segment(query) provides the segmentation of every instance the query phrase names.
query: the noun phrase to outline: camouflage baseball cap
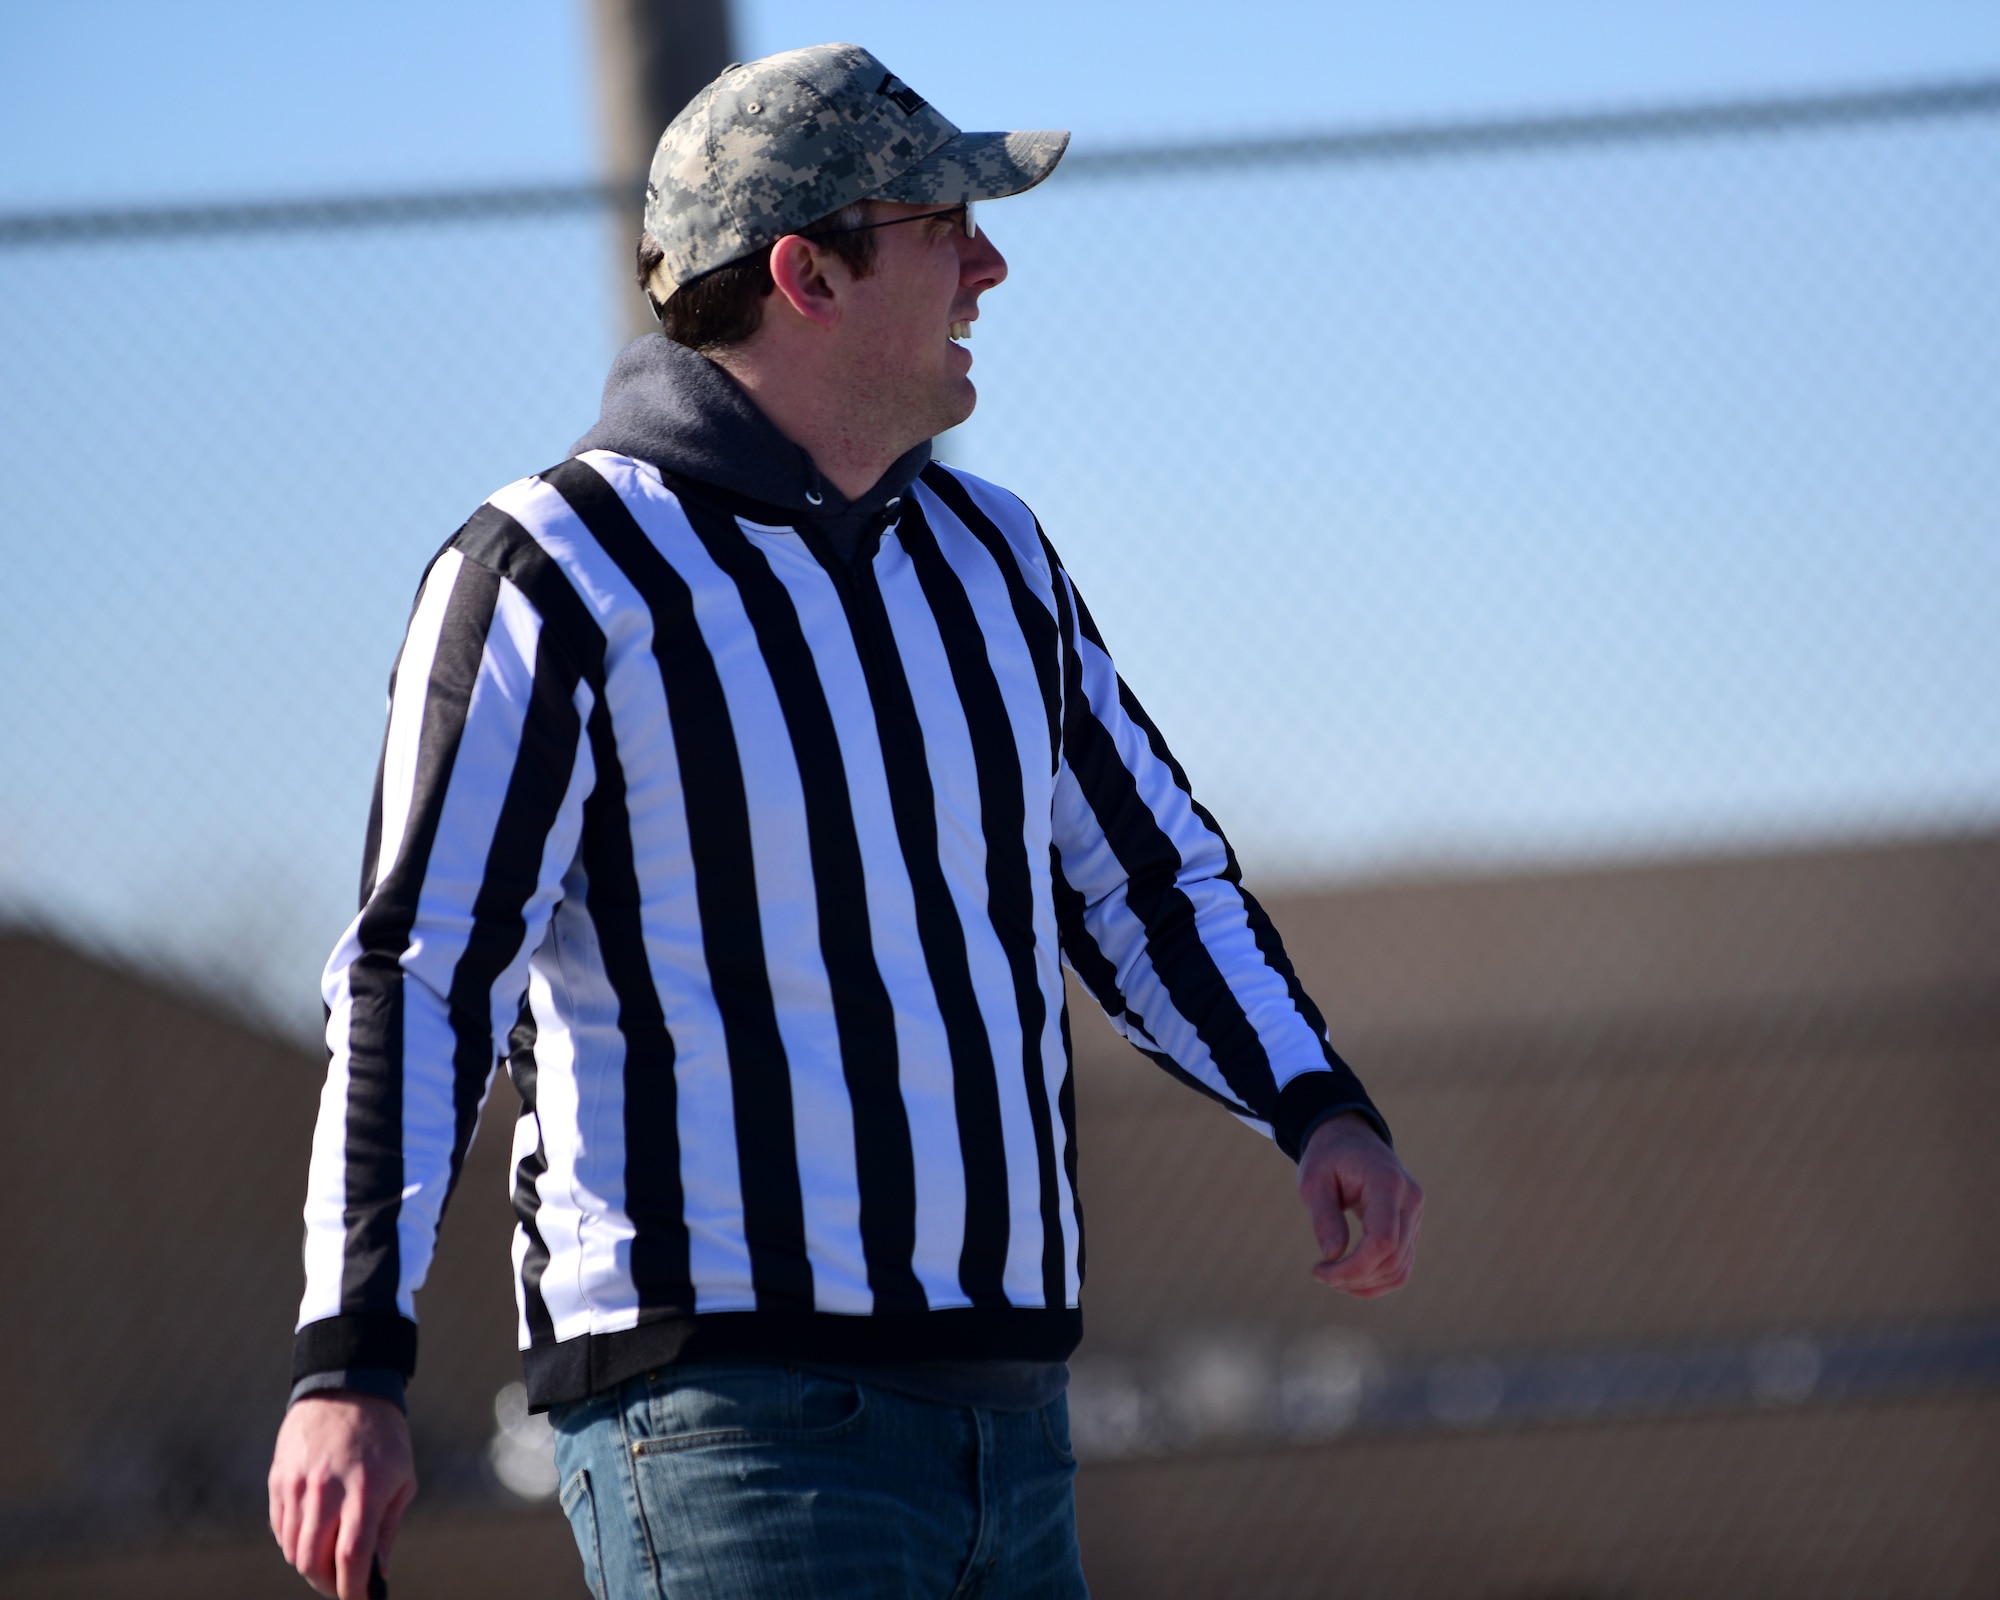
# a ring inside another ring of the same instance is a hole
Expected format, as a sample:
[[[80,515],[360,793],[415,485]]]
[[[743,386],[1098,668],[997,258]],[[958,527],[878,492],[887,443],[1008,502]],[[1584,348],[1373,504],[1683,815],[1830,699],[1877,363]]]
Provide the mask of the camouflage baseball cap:
[[[885,68],[870,52],[852,44],[826,44],[731,66],[697,94],[664,131],[651,164],[644,208],[644,227],[665,253],[649,285],[657,297],[864,198],[943,206],[1014,195],[1039,183],[1053,170],[1068,144],[1068,132],[963,133]]]

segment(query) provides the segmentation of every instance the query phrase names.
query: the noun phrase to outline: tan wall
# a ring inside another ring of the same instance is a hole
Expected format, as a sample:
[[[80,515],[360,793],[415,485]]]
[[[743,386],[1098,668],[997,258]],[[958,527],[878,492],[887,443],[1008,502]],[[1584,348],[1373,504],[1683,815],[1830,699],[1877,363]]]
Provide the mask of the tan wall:
[[[1089,1281],[1081,1362],[1162,1362],[1215,1341],[1256,1354],[1325,1328],[1362,1336],[1391,1359],[2000,1315],[2000,1235],[1991,1156],[2000,1139],[2000,843],[1991,839],[1272,898],[1273,915],[1431,1197],[1418,1278],[1402,1296],[1361,1307],[1319,1290],[1288,1164],[1266,1143],[1156,1071],[1080,1010],[1076,1030]],[[252,1532],[270,1435],[284,1399],[305,1164],[322,1060],[75,954],[27,937],[0,938],[0,1013],[10,1017],[13,1275],[0,1301],[0,1342],[20,1383],[0,1468],[0,1551],[79,1551],[0,1575],[6,1593],[299,1593]],[[1086,1466],[1079,1493],[1087,1556],[1098,1595],[1684,1595],[2000,1593],[2000,1559],[1982,1517],[2000,1484],[2000,1401],[1972,1398],[1293,1446],[1245,1441]],[[546,1507],[494,1521],[475,1513],[493,1392],[516,1376],[504,1168],[515,1101],[503,1082],[490,1106],[427,1291],[415,1413],[428,1490],[412,1529],[412,1573],[472,1571],[476,1554],[512,1551],[489,1594],[546,1594],[568,1558],[562,1524]],[[82,1559],[81,1546],[165,1539],[178,1555]]]
[[[1082,1174],[1091,1250],[1080,1389],[1094,1360],[1192,1373],[1205,1350],[1267,1363],[1314,1330],[1340,1330],[1391,1363],[1453,1353],[1591,1349],[2000,1315],[2000,937],[2000,849],[1987,841],[1276,899],[1272,913],[1429,1194],[1420,1268],[1406,1292],[1365,1306],[1327,1294],[1306,1275],[1314,1254],[1286,1161],[1091,1024],[1078,1026]],[[1099,1596],[1720,1596],[2000,1594],[2000,1397],[1530,1428],[1307,1446],[1224,1440],[1087,1465],[1079,1487],[1087,1560]]]
[[[291,1330],[301,1287],[299,1210],[324,1059],[49,943],[17,935],[0,939],[0,1014],[8,1018],[12,1286],[0,1296],[0,1345],[14,1374],[9,1449],[0,1452],[0,1559],[31,1550],[155,1538],[164,1530],[231,1526],[261,1508],[269,1448],[287,1393]],[[518,1103],[503,1078],[463,1180],[420,1313],[424,1317],[414,1424],[432,1502],[489,1492],[478,1471],[498,1387],[517,1377],[506,1193],[507,1142]]]
[[[1690,1048],[1680,1059],[1625,1057],[1483,1076],[1479,1070],[1371,1074],[1403,1155],[1428,1192],[1419,1271],[1402,1294],[1366,1305],[1324,1293],[1306,1274],[1316,1256],[1287,1164],[1270,1145],[1139,1061],[1092,1064],[1135,1081],[1080,1097],[1080,1160],[1089,1245],[1086,1354],[1138,1355],[1156,1347],[1163,1328],[1278,1340],[1318,1327],[1352,1328],[1408,1352],[1642,1340],[2000,1312],[2000,1225],[1993,1152],[2000,1147],[2000,1026],[1979,1037],[1844,1049],[1835,1040],[1792,1048]]]
[[[1389,1030],[1487,1029],[1506,1023],[1730,1014],[1747,1005],[1911,996],[1945,990],[1992,995],[2000,973],[2000,838],[1991,836],[1350,888],[1332,894],[1266,896],[1298,965],[1344,1039]]]

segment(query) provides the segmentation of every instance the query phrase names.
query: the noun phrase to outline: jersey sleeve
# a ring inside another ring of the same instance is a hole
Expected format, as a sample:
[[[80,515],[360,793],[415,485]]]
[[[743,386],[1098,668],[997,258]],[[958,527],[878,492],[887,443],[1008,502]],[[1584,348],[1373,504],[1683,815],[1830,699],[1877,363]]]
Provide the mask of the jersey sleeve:
[[[1050,552],[1063,650],[1061,755],[1055,804],[1054,884],[1064,956],[1121,1034],[1162,1067],[1268,1134],[1295,1160],[1310,1129],[1333,1113],[1358,1111],[1387,1139],[1388,1128],[1353,1072],[1332,1048],[1323,1018],[1303,989],[1268,915],[1243,885],[1236,859],[1214,818],[1196,801],[1181,767],[1117,669],[1075,585]]]
[[[331,956],[322,983],[330,1061],[313,1142],[305,1215],[306,1284],[294,1345],[294,1378],[339,1369],[415,1370],[415,1295],[430,1265],[438,1228],[525,987],[529,956],[543,937],[581,833],[583,802],[594,780],[587,727],[595,692],[517,583],[448,546],[425,576],[395,670],[364,858],[360,911]]]

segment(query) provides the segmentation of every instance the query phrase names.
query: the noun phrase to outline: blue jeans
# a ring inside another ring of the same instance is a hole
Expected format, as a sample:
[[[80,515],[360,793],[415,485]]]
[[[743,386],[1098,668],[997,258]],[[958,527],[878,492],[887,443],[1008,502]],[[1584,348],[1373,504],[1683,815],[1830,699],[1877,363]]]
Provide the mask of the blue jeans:
[[[597,1600],[1024,1600],[1074,1600],[1085,1595],[1075,1528],[1067,1405],[1061,1397],[1040,1411],[1000,1412],[941,1405],[839,1378],[780,1366],[665,1368],[599,1396],[552,1411],[562,1498]]]

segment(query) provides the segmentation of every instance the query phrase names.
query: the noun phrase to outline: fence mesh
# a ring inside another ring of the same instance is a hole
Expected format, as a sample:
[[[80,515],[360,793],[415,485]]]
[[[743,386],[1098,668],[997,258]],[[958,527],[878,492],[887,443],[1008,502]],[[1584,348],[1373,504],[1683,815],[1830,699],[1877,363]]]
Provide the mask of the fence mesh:
[[[1401,1306],[1332,1308],[1309,1293],[1282,1163],[1086,1028],[1079,1047],[1094,1284],[1075,1400],[1087,1542],[1107,1593],[1330,1593],[1305,1536],[1366,1519],[1346,1593],[1959,1593],[2000,1580],[2000,1551],[1962,1486],[2000,1482],[2000,1256],[1978,1144],[2000,1132],[1995,1074],[2000,796],[2000,83],[1894,94],[1246,145],[1077,154],[1046,188],[981,215],[1012,265],[972,340],[981,410],[939,453],[1022,493],[1077,576],[1122,667],[1232,837],[1433,1194],[1435,1244]],[[424,560],[489,491],[558,459],[591,419],[618,323],[611,229],[622,191],[573,190],[117,217],[0,219],[0,512],[10,579],[0,787],[0,911],[28,945],[63,944],[297,1042],[317,1031],[316,970],[350,912],[388,671]],[[533,1492],[539,1436],[503,1405],[433,1449],[462,1494]],[[83,1318],[137,1315],[91,1261],[114,1212],[84,1188],[73,1243],[49,1258]],[[190,1205],[229,1213],[230,1122],[221,1114],[176,1136]],[[213,1481],[147,1504],[253,1516],[255,1440],[201,1456]],[[8,1494],[0,1560],[48,1547],[47,1484]],[[84,1105],[48,1099],[40,1140],[83,1144],[120,1089]],[[198,1326],[131,1366],[142,1391],[194,1359]],[[1872,1533],[1864,1505],[1881,1475],[1902,1495]],[[16,1006],[53,991],[13,960]]]

